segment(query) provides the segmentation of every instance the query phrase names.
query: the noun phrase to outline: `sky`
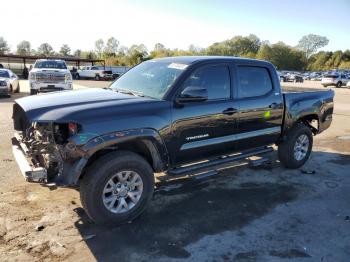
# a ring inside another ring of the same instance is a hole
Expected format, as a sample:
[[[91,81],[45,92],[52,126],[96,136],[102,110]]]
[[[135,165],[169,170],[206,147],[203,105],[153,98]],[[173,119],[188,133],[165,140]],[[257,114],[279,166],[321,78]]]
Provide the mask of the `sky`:
[[[143,43],[150,50],[159,42],[170,48],[187,49],[190,44],[200,47],[206,47],[215,42],[226,40],[236,35],[244,35],[255,34],[262,40],[267,40],[271,43],[282,41],[291,46],[295,46],[303,35],[314,34],[325,36],[330,40],[328,45],[322,50],[333,51],[350,49],[350,0],[286,0],[282,1],[274,0],[216,0],[212,1],[202,0],[146,0],[131,0],[127,1],[113,0],[21,0],[7,0],[1,2],[1,16],[0,37],[4,37],[14,52],[18,43],[23,40],[29,41],[35,49],[42,43],[46,42],[52,45],[57,52],[63,44],[68,44],[72,50],[93,50],[97,39],[101,38],[105,40],[112,36],[119,40],[121,45],[126,46]]]

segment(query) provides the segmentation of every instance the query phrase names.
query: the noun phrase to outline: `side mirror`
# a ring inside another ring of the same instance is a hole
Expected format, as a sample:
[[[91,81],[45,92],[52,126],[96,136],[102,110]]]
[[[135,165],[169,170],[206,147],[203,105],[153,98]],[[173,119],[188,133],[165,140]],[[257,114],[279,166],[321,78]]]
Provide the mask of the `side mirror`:
[[[182,103],[195,102],[206,101],[208,98],[208,92],[206,88],[193,86],[189,86],[184,89],[176,100],[177,103]]]

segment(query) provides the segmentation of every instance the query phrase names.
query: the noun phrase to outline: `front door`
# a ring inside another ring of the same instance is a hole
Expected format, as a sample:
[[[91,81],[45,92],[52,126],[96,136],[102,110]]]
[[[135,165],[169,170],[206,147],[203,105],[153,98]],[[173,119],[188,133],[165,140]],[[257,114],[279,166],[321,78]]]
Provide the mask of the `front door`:
[[[179,106],[174,105],[172,112],[173,118],[172,130],[173,134],[174,144],[172,152],[169,152],[173,161],[172,165],[177,165],[198,160],[206,159],[227,152],[234,151],[234,145],[229,136],[236,132],[237,117],[236,110],[237,105],[233,102],[231,87],[231,77],[229,64],[219,64],[202,66],[191,73],[181,86],[181,90],[189,86],[206,88],[208,92],[208,100],[201,102],[189,102]]]

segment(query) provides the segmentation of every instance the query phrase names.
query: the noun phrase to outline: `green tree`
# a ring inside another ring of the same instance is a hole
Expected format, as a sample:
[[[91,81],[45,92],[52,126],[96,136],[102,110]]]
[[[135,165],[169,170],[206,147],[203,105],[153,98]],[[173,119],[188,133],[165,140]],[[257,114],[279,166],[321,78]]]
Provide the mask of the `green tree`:
[[[113,37],[112,37],[107,40],[106,47],[104,48],[104,52],[106,57],[115,56],[117,55],[119,45],[119,41]]]
[[[321,51],[316,54],[313,55],[309,58],[308,63],[307,69],[312,71],[316,71],[325,70],[327,69],[325,65],[326,65],[327,61],[332,57],[333,53],[331,52],[330,52]]]
[[[282,42],[278,42],[278,43],[271,45],[266,44],[262,45],[258,52],[256,57],[259,59],[269,61],[276,66],[278,70],[302,70],[306,67],[306,63],[303,58],[303,54],[302,52],[291,47]]]
[[[41,55],[47,56],[54,55],[54,51],[51,45],[47,43],[45,43],[41,44],[38,48],[37,52],[40,56]]]
[[[167,49],[163,44],[159,43],[158,43],[156,44],[155,44],[154,48],[150,53],[150,57],[152,58],[156,58],[172,56],[173,54],[170,49]]]
[[[300,39],[297,47],[304,52],[307,59],[314,53],[319,49],[327,45],[328,45],[329,41],[327,37],[318,35],[310,34],[305,36],[304,36]]]
[[[128,65],[132,66],[140,63],[146,60],[147,60],[148,55],[147,50],[147,48],[142,44],[138,45],[133,45],[129,48],[127,52],[127,56],[126,60]]]
[[[343,52],[339,50],[335,52],[334,52],[330,58],[329,58],[325,64],[324,70],[325,69],[333,69],[338,68],[342,60]]]
[[[101,58],[103,53],[104,47],[104,41],[102,39],[98,39],[95,43],[95,49],[99,58]]]
[[[96,59],[98,58],[96,53],[92,50],[90,51],[83,51],[81,52],[81,56],[80,56],[81,58],[90,59]]]
[[[6,40],[2,37],[0,37],[0,54],[4,54],[8,52],[9,50],[10,52],[10,49],[8,45]]]
[[[30,55],[31,53],[31,45],[29,41],[24,40],[22,41],[17,45],[17,49],[16,54],[21,55]]]
[[[76,57],[81,57],[82,51],[80,49],[76,49],[78,50],[75,50],[73,55]]]
[[[260,39],[256,36],[251,34],[251,35],[245,37],[243,36],[236,36],[230,39],[220,42],[215,43],[207,48],[206,53],[209,55],[216,55],[223,56],[221,55],[234,56],[239,56],[254,57],[257,53],[261,45]]]
[[[60,49],[59,53],[63,56],[69,56],[71,51],[71,48],[66,44],[64,44]]]

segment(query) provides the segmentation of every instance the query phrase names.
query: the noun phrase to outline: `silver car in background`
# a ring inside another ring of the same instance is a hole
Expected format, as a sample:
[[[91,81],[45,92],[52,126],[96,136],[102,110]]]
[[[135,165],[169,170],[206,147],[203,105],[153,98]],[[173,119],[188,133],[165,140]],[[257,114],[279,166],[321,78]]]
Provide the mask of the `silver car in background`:
[[[348,76],[347,76],[343,73],[330,73],[324,75],[321,80],[321,84],[325,87],[330,86],[335,86],[338,88],[342,87],[343,85],[347,85],[347,84],[350,80]]]
[[[0,68],[0,95],[11,95],[11,93],[19,93],[20,91],[19,79],[17,75],[12,72],[12,71],[8,69],[4,69]]]

